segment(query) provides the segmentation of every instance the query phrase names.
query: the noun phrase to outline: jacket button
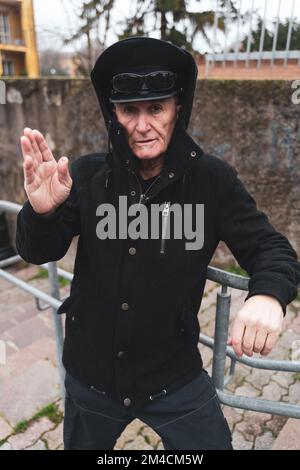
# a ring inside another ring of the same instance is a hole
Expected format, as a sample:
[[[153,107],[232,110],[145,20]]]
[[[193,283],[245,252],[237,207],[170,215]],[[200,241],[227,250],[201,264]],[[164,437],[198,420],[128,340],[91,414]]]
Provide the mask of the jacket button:
[[[118,357],[120,358],[124,356],[125,352],[123,351],[119,351],[117,354]]]
[[[130,192],[131,196],[135,196],[136,195],[136,191],[133,190]]]
[[[196,152],[195,151],[191,151],[191,154],[190,152],[191,157],[195,157],[196,156]]]
[[[130,247],[129,250],[129,254],[131,255],[135,255],[136,253],[136,248],[132,247]]]
[[[131,402],[131,399],[129,398],[125,398],[123,403],[124,403],[125,406],[130,406]]]
[[[122,303],[121,308],[123,311],[127,311],[129,308],[129,307],[128,303]]]
[[[173,172],[169,172],[169,176],[168,174],[169,178],[173,178],[174,177],[174,173]]]

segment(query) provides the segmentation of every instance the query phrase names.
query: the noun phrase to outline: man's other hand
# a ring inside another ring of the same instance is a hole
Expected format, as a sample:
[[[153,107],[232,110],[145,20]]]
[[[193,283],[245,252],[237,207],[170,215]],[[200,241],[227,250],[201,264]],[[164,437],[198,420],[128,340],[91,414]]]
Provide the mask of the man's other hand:
[[[231,332],[227,344],[232,346],[237,356],[242,357],[243,353],[251,357],[254,352],[266,355],[270,353],[274,346],[282,330],[283,320],[284,315],[281,305],[277,299],[270,295],[262,295],[258,294],[247,299],[243,307],[238,313],[232,324]]]

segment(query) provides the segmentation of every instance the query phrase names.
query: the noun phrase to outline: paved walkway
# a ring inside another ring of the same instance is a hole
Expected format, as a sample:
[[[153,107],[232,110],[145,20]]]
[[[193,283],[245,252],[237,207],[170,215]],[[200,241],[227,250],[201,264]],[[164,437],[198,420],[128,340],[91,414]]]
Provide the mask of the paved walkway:
[[[59,389],[52,321],[51,308],[41,312],[37,310],[34,298],[0,279],[0,339],[6,343],[7,357],[6,365],[0,365],[0,450],[21,449],[62,449],[62,406],[59,397]],[[237,365],[234,379],[227,389],[239,395],[298,403],[300,395],[300,374],[284,373],[261,370],[254,370],[242,365]],[[235,449],[271,449],[277,437],[287,421],[287,418],[267,414],[241,410],[224,406],[223,409],[233,433],[233,445]],[[115,449],[163,449],[160,437],[150,428],[139,420],[134,420],[125,430],[116,443]],[[300,338],[300,301],[294,301],[288,308],[283,331],[275,349],[268,357],[280,359],[290,359],[292,343]],[[205,334],[212,336],[214,331],[214,313],[218,286],[208,280],[199,315],[199,319],[202,330]],[[17,274],[20,278],[29,280],[32,285],[40,287],[48,291],[46,279],[34,278],[39,268],[34,266],[20,269],[20,265]],[[232,290],[232,318],[243,304],[246,293]],[[212,354],[210,349],[199,344],[205,367],[211,373]],[[277,448],[284,448],[287,440],[279,439],[276,443]],[[299,428],[299,420],[288,420],[295,426]],[[66,295],[68,287],[60,291]],[[299,447],[300,438],[293,445]]]

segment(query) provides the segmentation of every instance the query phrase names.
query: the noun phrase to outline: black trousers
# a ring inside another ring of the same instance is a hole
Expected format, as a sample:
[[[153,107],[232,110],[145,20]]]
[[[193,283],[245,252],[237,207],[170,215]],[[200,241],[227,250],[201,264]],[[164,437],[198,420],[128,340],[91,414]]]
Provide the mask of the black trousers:
[[[66,393],[64,427],[64,450],[79,449],[86,450],[91,449],[112,450],[118,438],[130,422],[137,418],[147,424],[161,437],[163,445],[166,450],[233,450],[231,442],[232,438],[230,430],[221,408],[214,384],[204,368],[198,377],[178,390],[156,399],[140,409],[126,409],[123,405],[101,393],[88,388],[67,373],[65,381]]]

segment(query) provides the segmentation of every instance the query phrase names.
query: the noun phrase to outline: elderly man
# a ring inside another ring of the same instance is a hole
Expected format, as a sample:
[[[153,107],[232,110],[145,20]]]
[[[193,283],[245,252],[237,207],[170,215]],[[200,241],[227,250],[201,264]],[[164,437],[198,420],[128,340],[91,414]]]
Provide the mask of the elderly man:
[[[203,152],[186,131],[191,113],[198,68],[190,53],[167,42],[149,38],[135,37],[115,43],[99,56],[91,75],[108,131],[108,153],[82,156],[72,163],[70,176],[67,157],[55,160],[41,132],[26,127],[21,142],[24,159],[25,188],[28,198],[18,216],[17,247],[20,255],[29,262],[38,264],[63,258],[75,234],[79,236],[71,294],[60,306],[58,313],[67,313],[63,360],[66,371],[66,400],[64,428],[65,449],[112,449],[123,430],[135,418],[141,419],[159,434],[166,449],[232,449],[230,429],[222,412],[215,388],[202,362],[198,347],[199,325],[197,317],[206,279],[206,270],[220,240],[224,240],[240,264],[250,274],[249,293],[233,324],[230,341],[237,355],[268,354],[278,338],[287,304],[296,296],[300,273],[297,255],[286,238],[275,230],[264,213],[257,210],[255,202],[238,177],[235,169],[224,161]],[[176,237],[170,214],[173,206],[192,208],[182,220],[184,227],[192,218],[203,235],[201,246],[187,248],[187,230]],[[158,223],[146,215],[142,220],[139,237],[136,223],[133,237],[129,228],[136,210],[149,211],[156,203],[160,207]],[[148,223],[154,229],[154,236],[144,236],[143,230]],[[124,225],[125,199],[128,206],[129,219]],[[202,214],[202,224],[197,225],[197,214]]]

